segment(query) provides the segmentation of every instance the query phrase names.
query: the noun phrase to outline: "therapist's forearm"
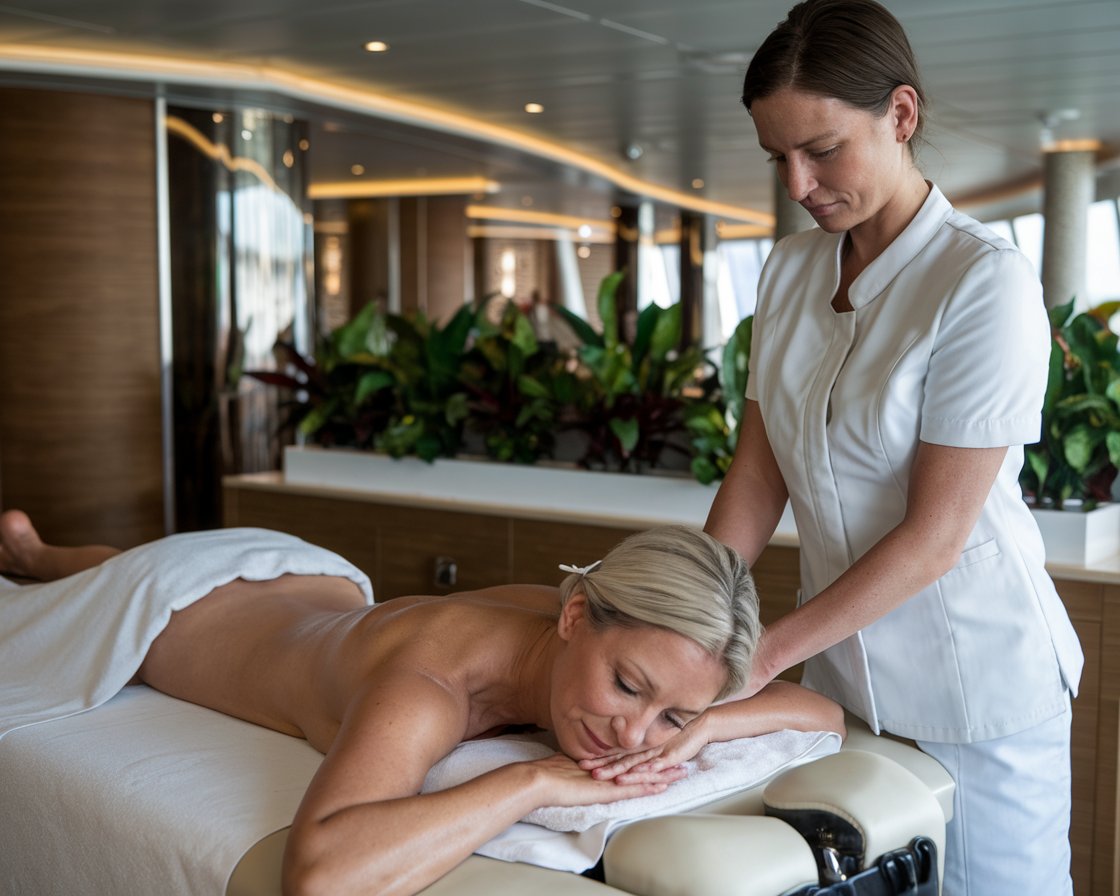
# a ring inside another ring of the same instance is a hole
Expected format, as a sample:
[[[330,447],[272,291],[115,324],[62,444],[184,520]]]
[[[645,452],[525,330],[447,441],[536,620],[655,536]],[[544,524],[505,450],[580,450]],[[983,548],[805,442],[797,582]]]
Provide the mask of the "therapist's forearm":
[[[757,667],[752,675],[752,681],[769,681],[787,669],[844,640],[882,617],[937,580],[954,565],[960,550],[954,544],[933,543],[920,527],[902,525],[889,533],[830,586],[798,608],[767,626],[755,660]]]
[[[748,699],[730,699],[705,711],[705,731],[710,742],[721,742],[788,729],[804,731],[837,731],[842,737],[846,735],[843,707],[826,697],[792,682],[774,681]]]
[[[773,535],[788,500],[788,491],[769,445],[761,415],[755,402],[747,400],[739,447],[732,463],[714,499],[704,529],[713,537],[735,549],[752,566]]]
[[[750,679],[754,687],[863,629],[939,579],[956,564],[1006,455],[1007,448],[957,448],[920,442],[911,471],[906,513],[902,521],[828,587],[794,611],[766,628]]]

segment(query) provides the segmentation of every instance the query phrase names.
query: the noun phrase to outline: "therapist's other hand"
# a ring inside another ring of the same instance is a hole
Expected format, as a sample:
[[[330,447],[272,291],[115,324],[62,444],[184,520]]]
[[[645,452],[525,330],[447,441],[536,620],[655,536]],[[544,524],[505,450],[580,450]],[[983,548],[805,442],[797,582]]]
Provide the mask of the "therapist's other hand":
[[[657,779],[673,770],[681,770],[681,764],[695,757],[710,741],[705,714],[701,714],[686,724],[679,733],[663,744],[651,749],[632,754],[581,761],[579,766],[588,771],[598,780],[612,779],[621,784],[628,784]]]

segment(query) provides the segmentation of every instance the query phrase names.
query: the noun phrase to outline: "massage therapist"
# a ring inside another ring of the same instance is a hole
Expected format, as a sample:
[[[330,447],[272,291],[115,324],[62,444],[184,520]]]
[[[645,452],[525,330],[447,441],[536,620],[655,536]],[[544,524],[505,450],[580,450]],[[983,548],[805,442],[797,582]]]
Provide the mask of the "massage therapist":
[[[761,275],[743,427],[736,457],[711,509],[706,529],[754,562],[772,534],[788,497],[795,515],[801,550],[801,605],[764,632],[748,692],[806,659],[805,684],[837,700],[876,729],[908,737],[945,766],[958,785],[947,842],[945,896],[1059,896],[1070,893],[1070,704],[1083,664],[1079,642],[1044,566],[1044,546],[1017,484],[1025,445],[1038,440],[1050,334],[1036,275],[1024,255],[978,223],[958,212],[915,166],[914,145],[922,133],[926,103],[910,45],[898,21],[873,0],[809,0],[794,7],[756,52],[745,77],[743,101],[787,193],[813,216],[818,227],[778,242]]]

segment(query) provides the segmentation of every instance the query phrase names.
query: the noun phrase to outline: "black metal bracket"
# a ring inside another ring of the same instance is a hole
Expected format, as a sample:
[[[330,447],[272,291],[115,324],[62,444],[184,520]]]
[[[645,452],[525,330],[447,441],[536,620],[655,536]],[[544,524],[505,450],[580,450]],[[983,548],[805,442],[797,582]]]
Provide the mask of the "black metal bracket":
[[[870,867],[845,879],[819,887],[804,888],[787,896],[938,896],[937,852],[935,843],[927,837],[916,837],[908,846],[883,855]]]

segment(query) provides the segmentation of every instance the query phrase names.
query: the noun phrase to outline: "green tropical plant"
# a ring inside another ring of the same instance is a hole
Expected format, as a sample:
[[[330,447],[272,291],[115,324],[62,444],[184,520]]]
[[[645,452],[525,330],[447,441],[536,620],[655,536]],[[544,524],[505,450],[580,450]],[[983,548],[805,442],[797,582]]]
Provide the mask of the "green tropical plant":
[[[695,478],[705,485],[723,477],[730,466],[738,440],[746,388],[751,338],[753,327],[753,316],[748,316],[741,321],[723,348],[718,376],[719,394],[711,401],[689,403],[685,408],[684,423],[691,435],[692,454],[691,469]]]
[[[683,458],[692,457],[688,430],[684,422],[689,404],[711,402],[716,384],[714,373],[702,350],[695,346],[681,347],[682,311],[679,303],[665,309],[652,303],[638,314],[633,342],[625,342],[617,311],[616,294],[625,272],[615,272],[603,280],[596,300],[603,331],[599,334],[584,321],[565,309],[557,309],[583,342],[577,351],[585,377],[582,389],[576,397],[576,427],[587,433],[588,443],[581,464],[593,468],[635,471],[662,465],[667,452]]]
[[[1039,506],[1060,508],[1070,499],[1080,499],[1085,507],[1110,499],[1112,484],[1120,464],[1120,354],[1117,335],[1109,328],[1109,319],[1120,310],[1120,302],[1109,302],[1075,315],[1073,302],[1049,310],[1052,338],[1047,388],[1042,413],[1043,423],[1040,441],[1025,448],[1025,463],[1019,479],[1025,494]]]
[[[372,304],[321,340],[312,359],[285,343],[275,347],[281,371],[250,371],[246,374],[286,390],[288,421],[303,437],[319,444],[380,451],[395,457],[452,457],[475,445],[495,460],[529,463],[556,456],[558,436],[571,430],[584,439],[577,461],[590,469],[636,471],[688,463],[696,479],[707,484],[727,472],[737,439],[750,343],[751,319],[744,320],[724,349],[720,371],[699,347],[681,347],[681,306],[649,306],[638,315],[633,341],[625,341],[616,308],[616,294],[623,274],[605,277],[598,296],[602,333],[572,312],[556,309],[581,342],[573,355],[537,339],[527,315],[510,302],[494,317],[491,299],[462,307],[442,326],[423,317],[381,312]]]
[[[497,460],[530,463],[553,455],[559,414],[566,401],[570,401],[575,389],[574,374],[567,371],[555,345],[538,341],[528,318],[514,302],[507,303],[496,322],[491,322],[485,301],[476,316],[473,344],[462,359],[460,378],[468,396],[467,432],[481,436],[486,455]]]
[[[290,393],[289,412],[300,434],[321,444],[379,450],[396,457],[415,455],[427,460],[455,454],[461,442],[463,422],[467,414],[467,396],[458,379],[459,368],[474,321],[474,310],[465,306],[443,327],[419,315],[414,319],[381,312],[370,303],[350,321],[330,333],[320,344],[314,360],[301,356],[291,345],[278,345],[278,354],[291,372],[249,371],[250,376],[286,389]]]

